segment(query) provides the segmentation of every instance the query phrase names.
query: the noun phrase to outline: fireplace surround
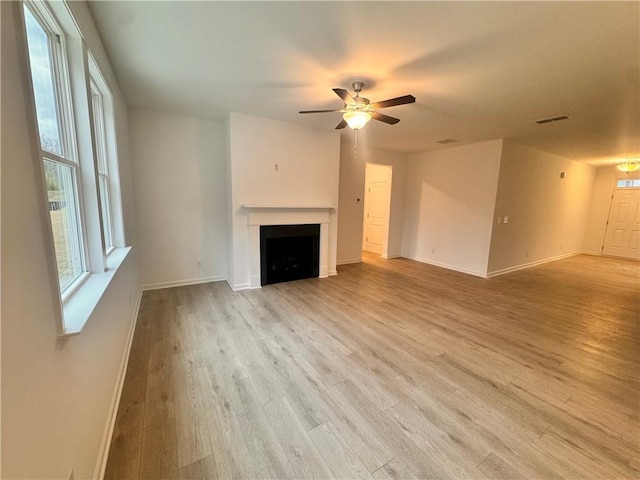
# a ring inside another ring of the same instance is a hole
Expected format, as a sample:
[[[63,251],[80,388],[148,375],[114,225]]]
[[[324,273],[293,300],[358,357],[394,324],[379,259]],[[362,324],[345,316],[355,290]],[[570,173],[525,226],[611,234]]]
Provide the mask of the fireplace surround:
[[[318,277],[323,278],[336,273],[329,270],[329,261],[330,255],[329,251],[331,216],[331,212],[335,212],[334,207],[321,205],[279,206],[244,204],[243,207],[247,213],[248,243],[247,248],[249,268],[249,288],[260,288],[262,284],[262,270],[260,252],[260,227],[268,225],[301,225],[316,224],[320,227],[318,261]]]

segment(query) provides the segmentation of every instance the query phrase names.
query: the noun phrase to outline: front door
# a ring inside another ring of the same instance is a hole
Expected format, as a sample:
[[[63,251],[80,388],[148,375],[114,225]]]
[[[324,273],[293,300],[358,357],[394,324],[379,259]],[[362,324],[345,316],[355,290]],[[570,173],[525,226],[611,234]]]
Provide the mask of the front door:
[[[640,260],[640,189],[616,189],[613,193],[602,253],[608,255],[633,259]]]

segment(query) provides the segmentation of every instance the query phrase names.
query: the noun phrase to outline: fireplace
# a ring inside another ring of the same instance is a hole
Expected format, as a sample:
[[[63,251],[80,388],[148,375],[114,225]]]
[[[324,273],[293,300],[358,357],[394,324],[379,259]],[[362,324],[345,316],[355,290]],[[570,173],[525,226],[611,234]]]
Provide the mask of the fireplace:
[[[299,225],[260,225],[260,247],[261,285],[265,285],[307,278],[319,277],[320,251],[320,224],[301,224]]]
[[[337,214],[332,206],[318,205],[279,205],[243,204],[243,208],[247,213],[247,224],[246,265],[242,257],[238,257],[234,263],[234,267],[237,271],[234,276],[243,271],[245,264],[248,268],[249,282],[245,284],[237,283],[233,285],[234,290],[239,290],[245,288],[259,288],[264,284],[262,272],[264,267],[261,255],[261,231],[263,227],[276,226],[289,226],[320,225],[318,264],[319,272],[315,276],[322,278],[336,274],[335,263],[330,263],[330,259],[336,255],[330,248],[336,237]]]

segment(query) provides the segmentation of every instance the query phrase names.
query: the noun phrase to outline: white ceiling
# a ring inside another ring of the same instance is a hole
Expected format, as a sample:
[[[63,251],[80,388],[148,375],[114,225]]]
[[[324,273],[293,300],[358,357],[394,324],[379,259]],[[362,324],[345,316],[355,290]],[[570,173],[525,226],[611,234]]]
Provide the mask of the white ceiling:
[[[359,143],[406,153],[442,148],[436,141],[451,138],[460,140],[456,145],[506,137],[537,148],[596,165],[640,154],[640,2],[149,2],[126,1],[122,2],[90,2],[90,7],[129,105],[216,119],[232,111],[330,130],[341,121],[339,113],[300,115],[299,110],[342,108],[342,102],[330,89],[336,87],[351,89],[351,81],[363,79],[369,84],[362,95],[376,101],[411,93],[417,98],[417,103],[382,110],[403,120],[394,126],[372,121],[360,133]],[[542,125],[533,124],[534,120],[562,114],[571,115],[570,120]],[[346,142],[354,133],[347,128],[342,134]]]

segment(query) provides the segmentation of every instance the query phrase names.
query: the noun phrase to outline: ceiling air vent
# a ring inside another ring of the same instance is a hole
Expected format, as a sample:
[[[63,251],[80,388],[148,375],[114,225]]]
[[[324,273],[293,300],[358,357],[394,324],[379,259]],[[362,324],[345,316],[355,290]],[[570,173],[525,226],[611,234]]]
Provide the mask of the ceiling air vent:
[[[537,124],[543,124],[564,120],[572,118],[570,116],[565,114],[566,115],[562,115],[541,119],[534,122]]]
[[[444,139],[436,142],[436,143],[443,144],[448,144],[457,142],[459,140],[453,139]]]

